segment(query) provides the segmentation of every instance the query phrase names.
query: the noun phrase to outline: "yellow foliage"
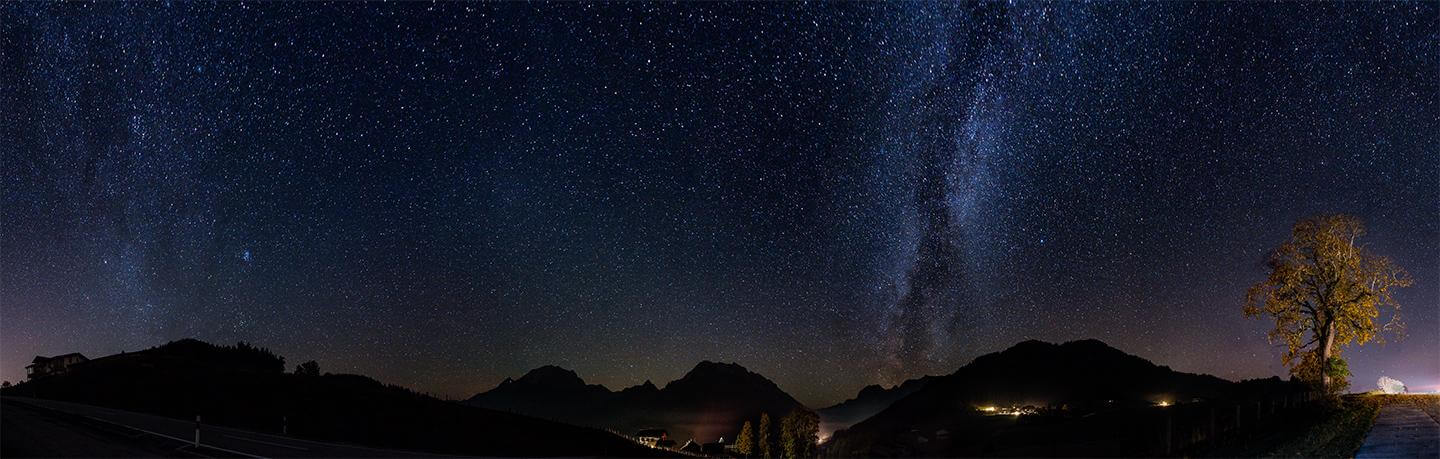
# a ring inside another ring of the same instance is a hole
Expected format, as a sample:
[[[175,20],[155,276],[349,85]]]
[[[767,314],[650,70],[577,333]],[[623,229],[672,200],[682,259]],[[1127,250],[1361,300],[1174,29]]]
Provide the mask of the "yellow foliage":
[[[1323,379],[1322,367],[1326,358],[1337,359],[1342,349],[1352,343],[1362,345],[1373,340],[1383,342],[1381,331],[1403,336],[1400,306],[1393,298],[1393,289],[1413,285],[1413,280],[1408,273],[1385,257],[1372,254],[1356,242],[1365,232],[1362,222],[1354,217],[1338,213],[1307,218],[1295,223],[1291,238],[1273,251],[1267,261],[1270,273],[1266,280],[1253,286],[1247,291],[1244,310],[1247,317],[1272,316],[1276,325],[1268,334],[1269,342],[1285,344],[1284,364],[1297,376],[1312,380]],[[1390,319],[1383,325],[1376,325],[1382,309],[1390,310]]]

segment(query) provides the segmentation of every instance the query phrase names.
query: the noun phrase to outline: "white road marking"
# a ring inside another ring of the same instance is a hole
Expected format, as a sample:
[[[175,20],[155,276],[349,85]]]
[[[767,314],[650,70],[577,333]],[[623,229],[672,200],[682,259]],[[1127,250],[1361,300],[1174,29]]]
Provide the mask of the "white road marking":
[[[308,449],[306,448],[260,440],[225,434],[225,436],[234,439],[251,442],[258,443],[280,447],[304,451],[308,451]]]
[[[6,399],[41,409],[78,415],[95,420],[133,430],[139,435],[150,434],[184,442],[187,446],[193,443],[193,439],[184,439],[137,428],[116,422],[98,418],[69,410],[83,408],[105,413],[120,415],[130,415],[155,416],[142,413],[136,413],[115,409],[62,401],[33,399],[26,397],[5,396]],[[350,444],[317,441],[260,432],[255,432],[216,426],[215,431],[228,435],[224,430],[229,430],[263,438],[267,437],[297,444],[309,444],[322,448],[339,448],[369,451],[379,453],[383,456],[400,457],[418,456],[437,457],[470,457],[427,452],[384,449]],[[261,456],[201,444],[205,447],[237,455],[260,459],[268,459]],[[192,454],[197,454],[192,451],[186,451]]]
[[[84,417],[94,420],[137,431],[170,439],[182,442],[188,445],[193,444],[193,439],[184,439],[120,423],[92,416],[87,415]],[[252,458],[257,459],[267,459],[265,457],[204,444],[202,442],[201,446],[223,452]]]

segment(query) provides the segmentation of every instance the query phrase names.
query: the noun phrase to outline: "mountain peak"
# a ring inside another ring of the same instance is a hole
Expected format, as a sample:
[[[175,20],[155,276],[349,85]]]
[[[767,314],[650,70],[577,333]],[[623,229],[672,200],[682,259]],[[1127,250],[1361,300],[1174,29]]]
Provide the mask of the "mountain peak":
[[[728,376],[732,377],[739,376],[746,376],[752,373],[745,368],[735,363],[722,363],[705,360],[700,362],[689,372],[681,379],[687,379],[693,376],[698,377],[703,377]]]
[[[855,398],[859,399],[878,396],[887,392],[887,389],[880,385],[876,384],[872,384],[861,389]]]
[[[1114,349],[1113,347],[1097,339],[1092,338],[1084,339],[1066,342],[1060,346],[1067,347],[1101,348],[1104,349]]]
[[[1048,342],[1035,339],[1029,339],[1024,341],[1019,342],[1007,349],[1007,351],[1012,350],[1022,350],[1045,349],[1054,348],[1058,345]]]
[[[650,393],[658,392],[659,389],[649,380],[647,379],[642,384],[625,388],[621,392],[625,394]]]
[[[546,365],[530,371],[514,382],[522,384],[543,386],[550,387],[582,387],[586,385],[584,381],[574,371],[552,365]]]
[[[1070,341],[1059,344],[1033,339],[1025,340],[1014,345],[1007,349],[1007,351],[1017,350],[1026,351],[1051,350],[1062,349],[1087,351],[1122,352],[1116,349],[1104,342],[1093,338],[1087,338],[1078,340]]]

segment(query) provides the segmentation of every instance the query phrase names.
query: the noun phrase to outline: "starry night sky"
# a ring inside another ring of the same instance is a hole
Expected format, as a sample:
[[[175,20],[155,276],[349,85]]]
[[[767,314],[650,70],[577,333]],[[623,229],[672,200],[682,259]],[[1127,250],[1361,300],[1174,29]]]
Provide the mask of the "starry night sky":
[[[1139,4],[316,4],[0,4],[0,152],[3,156],[3,223],[0,227],[0,377],[17,382],[31,356],[79,351],[94,357],[191,336],[215,342],[250,341],[329,371],[360,373],[447,397],[465,397],[543,364],[558,364],[612,388],[677,378],[702,359],[739,362],[814,407],[846,399],[864,385],[952,371],[975,357],[1030,338],[1059,341],[1093,337],[1178,370],[1238,378],[1285,374],[1264,322],[1242,317],[1244,289],[1263,278],[1263,258],[1301,216],[1349,212],[1367,221],[1367,247],[1407,267],[1417,283],[1397,295],[1410,322],[1408,340],[1347,351],[1355,389],[1369,389],[1382,373],[1418,387],[1440,385],[1440,7],[1434,2],[1368,4]]]

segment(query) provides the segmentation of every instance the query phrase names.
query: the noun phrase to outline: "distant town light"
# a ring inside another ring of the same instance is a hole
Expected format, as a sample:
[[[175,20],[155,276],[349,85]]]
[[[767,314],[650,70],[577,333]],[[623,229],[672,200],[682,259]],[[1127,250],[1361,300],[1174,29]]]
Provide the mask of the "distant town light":
[[[1157,401],[1157,406],[1163,407],[1167,407],[1171,405],[1172,404],[1168,401],[1159,401],[1158,403]]]
[[[1038,413],[1038,408],[1031,406],[1009,406],[1003,407],[991,405],[985,406],[976,406],[978,410],[992,416],[1009,416],[1032,415]]]

